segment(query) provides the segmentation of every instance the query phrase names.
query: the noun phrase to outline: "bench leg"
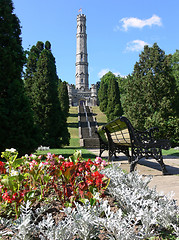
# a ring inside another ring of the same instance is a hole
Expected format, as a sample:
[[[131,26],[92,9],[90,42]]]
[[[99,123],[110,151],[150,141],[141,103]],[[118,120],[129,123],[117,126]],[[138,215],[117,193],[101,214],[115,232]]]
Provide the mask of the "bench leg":
[[[130,164],[131,163],[133,158],[130,154],[129,152],[129,148],[127,148],[127,152],[126,150],[125,154],[128,158],[128,163]]]
[[[163,161],[163,157],[161,156],[159,160],[158,158],[157,162],[160,164],[162,171],[163,175],[167,175],[168,173],[168,172],[165,165]]]
[[[128,158],[128,163],[130,164],[132,161],[132,157],[131,156],[127,156]]]
[[[113,155],[113,151],[109,150],[108,157],[108,161],[110,161]]]
[[[101,156],[103,152],[104,151],[100,149],[100,152],[99,157],[101,157]]]
[[[134,160],[134,157],[131,157],[130,168],[130,172],[133,172],[135,169],[135,167],[137,163],[139,160],[139,159],[137,156]]]

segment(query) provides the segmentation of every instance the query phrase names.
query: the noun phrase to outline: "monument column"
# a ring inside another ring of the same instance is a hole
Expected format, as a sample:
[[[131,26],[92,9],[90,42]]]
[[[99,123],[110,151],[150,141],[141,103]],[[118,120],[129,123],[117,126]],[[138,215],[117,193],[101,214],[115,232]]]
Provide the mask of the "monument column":
[[[83,87],[85,90],[89,89],[88,76],[89,76],[88,71],[88,62],[87,57],[88,59],[87,50],[87,43],[86,24],[86,17],[84,14],[81,14],[77,15],[77,25],[76,44],[76,88],[79,89]]]

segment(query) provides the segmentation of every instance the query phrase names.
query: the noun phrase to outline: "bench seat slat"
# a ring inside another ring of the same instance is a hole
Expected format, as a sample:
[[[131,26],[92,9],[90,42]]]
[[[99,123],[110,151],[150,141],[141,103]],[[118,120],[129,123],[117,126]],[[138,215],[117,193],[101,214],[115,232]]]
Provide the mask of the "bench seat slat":
[[[125,122],[123,122],[119,119],[118,119],[113,122],[111,122],[103,126],[106,128],[111,132],[109,133],[115,132],[121,130],[127,129],[127,126]]]
[[[126,128],[124,131],[119,131],[112,133],[111,132],[111,137],[114,143],[124,144],[129,146],[131,145],[129,132],[128,131]]]

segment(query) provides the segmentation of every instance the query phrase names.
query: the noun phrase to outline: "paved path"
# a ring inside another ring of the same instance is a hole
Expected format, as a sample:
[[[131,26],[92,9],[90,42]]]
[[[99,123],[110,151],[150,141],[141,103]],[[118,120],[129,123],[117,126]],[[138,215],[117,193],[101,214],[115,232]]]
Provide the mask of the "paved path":
[[[164,156],[164,162],[168,171],[170,175],[167,175],[163,176],[161,171],[160,166],[155,159],[151,159],[145,160],[146,159],[141,159],[137,165],[137,168],[138,172],[144,176],[152,175],[153,177],[152,181],[150,182],[149,186],[152,187],[156,186],[157,191],[166,195],[172,193],[170,192],[174,192],[176,194],[172,197],[177,200],[177,204],[179,205],[179,157],[175,156]],[[115,159],[112,159],[114,163],[121,163],[120,167],[128,172],[129,172],[130,167],[127,160],[126,156],[120,153],[119,158]],[[90,149],[97,157],[99,153],[99,149]],[[107,158],[108,154],[107,150],[102,154],[102,158]]]

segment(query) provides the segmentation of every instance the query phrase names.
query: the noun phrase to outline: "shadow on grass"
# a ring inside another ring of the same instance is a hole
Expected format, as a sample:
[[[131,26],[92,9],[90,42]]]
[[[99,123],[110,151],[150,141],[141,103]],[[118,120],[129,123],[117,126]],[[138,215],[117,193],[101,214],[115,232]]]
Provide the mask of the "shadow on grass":
[[[106,124],[106,122],[98,122],[98,126],[101,126]]]
[[[78,117],[78,114],[74,114],[70,113],[69,116],[70,117]]]
[[[179,157],[179,153],[174,153],[169,155],[174,156],[175,156]]]
[[[78,128],[78,123],[68,123],[68,127],[73,128]]]

